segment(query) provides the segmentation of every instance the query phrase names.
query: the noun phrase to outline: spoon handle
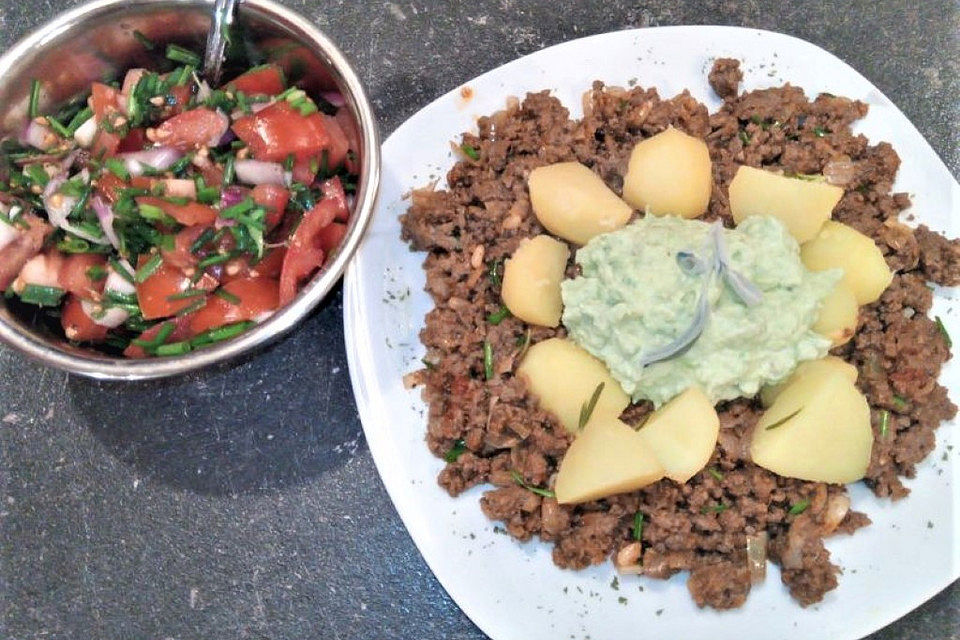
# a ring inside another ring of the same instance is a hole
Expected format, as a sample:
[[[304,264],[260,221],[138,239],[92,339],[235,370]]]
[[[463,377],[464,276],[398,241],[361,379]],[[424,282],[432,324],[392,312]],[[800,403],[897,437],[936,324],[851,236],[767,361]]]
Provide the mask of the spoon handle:
[[[220,81],[226,43],[229,38],[229,27],[233,22],[235,10],[238,0],[216,0],[213,12],[211,25],[208,35],[203,66],[203,78],[213,87],[217,86]]]

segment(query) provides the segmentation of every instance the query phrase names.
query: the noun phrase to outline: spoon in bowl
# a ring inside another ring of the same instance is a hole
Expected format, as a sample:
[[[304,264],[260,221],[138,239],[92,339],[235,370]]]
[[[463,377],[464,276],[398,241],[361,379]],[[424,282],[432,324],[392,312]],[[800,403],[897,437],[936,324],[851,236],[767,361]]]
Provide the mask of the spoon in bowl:
[[[233,22],[236,6],[240,0],[216,0],[213,11],[210,29],[208,33],[202,73],[203,77],[210,86],[219,86],[226,44],[229,40],[229,29]]]

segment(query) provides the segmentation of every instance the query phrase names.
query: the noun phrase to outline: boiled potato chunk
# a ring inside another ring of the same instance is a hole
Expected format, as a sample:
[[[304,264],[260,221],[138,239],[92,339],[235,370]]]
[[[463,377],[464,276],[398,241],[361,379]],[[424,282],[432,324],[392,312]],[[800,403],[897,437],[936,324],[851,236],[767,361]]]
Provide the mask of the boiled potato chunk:
[[[504,265],[501,295],[504,303],[513,315],[529,323],[556,328],[562,315],[561,283],[569,256],[569,250],[566,244],[546,235],[540,235],[530,239],[523,240],[513,255]]]
[[[816,271],[837,268],[843,269],[844,273],[843,281],[853,293],[859,305],[869,304],[877,300],[892,280],[892,273],[878,247],[871,238],[844,224],[834,221],[827,221],[818,235],[801,247],[801,260],[807,268]]]
[[[618,417],[631,401],[620,385],[610,374],[605,364],[568,339],[552,338],[530,346],[516,373],[525,380],[530,391],[538,398],[541,408],[555,415],[569,432],[577,433],[579,426],[581,408],[589,402],[599,384],[604,386],[591,414],[591,419],[606,416]]]
[[[729,200],[733,219],[738,224],[749,216],[766,215],[776,217],[784,224],[800,244],[815,237],[825,221],[830,219],[833,209],[843,195],[843,189],[826,183],[806,181],[747,166],[741,166],[729,186]]]
[[[804,361],[798,364],[793,373],[784,381],[776,385],[768,385],[763,388],[760,395],[762,403],[765,407],[770,407],[781,391],[802,376],[809,375],[821,376],[836,373],[842,376],[852,384],[856,383],[858,375],[857,367],[838,357],[829,355],[819,359]]]
[[[870,422],[870,411],[866,399],[850,381],[840,373],[830,372],[825,374],[800,376],[779,394],[771,407],[764,414],[754,429],[750,451],[752,459],[756,464],[779,475],[811,481],[834,483],[849,483],[860,479],[864,476],[870,461],[873,438]]]
[[[643,439],[629,426],[614,416],[593,416],[564,455],[556,479],[555,490],[557,502],[565,504],[584,502],[638,489],[657,481],[665,475],[662,467]]]
[[[706,213],[712,189],[711,161],[706,143],[670,126],[664,131],[637,144],[632,151],[624,181],[623,196],[627,203],[639,210],[648,209],[654,215],[674,215],[686,218],[694,218]]]
[[[536,168],[528,176],[528,185],[532,208],[540,223],[553,234],[572,242],[582,245],[587,243],[594,236],[619,229],[626,224],[632,213],[632,208],[606,186],[602,179],[585,166],[576,162],[565,162]]]
[[[856,297],[844,281],[837,283],[835,289],[823,299],[818,318],[812,327],[813,331],[831,339],[833,347],[843,345],[853,337],[857,327],[859,307]]]
[[[671,400],[651,415],[638,432],[663,467],[666,476],[680,483],[686,482],[704,467],[713,453],[719,433],[719,418],[711,402],[699,387],[692,387]]]

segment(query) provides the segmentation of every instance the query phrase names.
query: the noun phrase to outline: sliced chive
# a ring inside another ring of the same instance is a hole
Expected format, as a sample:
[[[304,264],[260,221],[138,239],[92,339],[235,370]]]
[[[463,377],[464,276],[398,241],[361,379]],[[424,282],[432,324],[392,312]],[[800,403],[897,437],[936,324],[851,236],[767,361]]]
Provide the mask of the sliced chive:
[[[729,505],[723,503],[719,503],[715,505],[706,505],[700,508],[700,513],[704,515],[711,513],[721,513],[729,509]]]
[[[132,284],[135,282],[134,276],[124,265],[114,258],[110,258],[108,261],[112,269],[119,275],[128,282]]]
[[[151,51],[155,49],[155,43],[137,29],[132,32],[134,37],[146,50]]]
[[[170,356],[181,355],[192,350],[192,347],[190,343],[185,341],[171,343],[158,345],[154,350],[155,355],[160,356]]]
[[[93,281],[97,281],[102,280],[106,278],[108,274],[107,270],[101,265],[93,265],[86,270],[85,273],[88,278]]]
[[[57,249],[66,253],[90,253],[92,250],[89,242],[71,234],[67,234],[62,239],[57,242]]]
[[[470,145],[466,143],[462,143],[460,147],[463,152],[469,157],[474,160],[479,160],[480,155],[477,149]]]
[[[196,300],[176,313],[176,316],[180,317],[187,315],[204,307],[207,303],[207,299],[205,296]]]
[[[24,174],[29,178],[32,183],[44,187],[49,183],[49,174],[45,171],[41,165],[37,164],[27,165],[23,170]]]
[[[251,197],[247,197],[242,201],[224,209],[220,213],[221,217],[228,219],[235,219],[252,210],[256,206],[255,202]]]
[[[292,171],[295,161],[295,156],[293,153],[289,153],[284,161],[284,171]]]
[[[172,173],[177,174],[182,172],[189,167],[195,154],[189,153],[179,159],[166,170]]]
[[[485,380],[489,380],[494,377],[493,358],[493,353],[492,346],[488,339],[483,342],[483,359]]]
[[[804,512],[810,505],[810,501],[806,499],[803,499],[792,505],[789,510],[789,514],[794,515],[798,515]]]
[[[724,475],[720,471],[713,467],[708,468],[708,472],[712,477],[718,481],[723,481]]]
[[[190,50],[175,44],[168,44],[166,52],[166,57],[171,60],[178,63],[198,67],[201,63],[201,59],[199,55]]]
[[[20,298],[23,302],[40,306],[58,306],[66,291],[57,287],[46,286],[31,284],[27,284],[19,295]]]
[[[214,232],[212,228],[205,228],[191,245],[190,248],[190,252],[194,254],[198,253],[214,236]]]
[[[494,287],[500,287],[501,281],[500,273],[502,269],[503,259],[490,261],[488,264],[488,278]]]
[[[897,410],[902,411],[908,408],[909,404],[906,398],[896,394],[894,394],[892,398],[892,402]]]
[[[162,263],[163,259],[159,252],[151,256],[146,263],[145,263],[135,272],[134,281],[139,284],[145,281],[158,270]]]
[[[241,334],[256,324],[254,321],[244,321],[215,328],[197,335],[190,341],[192,346],[202,346],[230,339]]]
[[[232,258],[232,254],[216,254],[205,258],[198,263],[198,269],[204,269],[207,267],[226,262]]]
[[[803,407],[801,407],[789,415],[779,420],[772,424],[765,427],[765,430],[771,430],[777,428],[781,426],[793,418],[797,415],[802,411]]]
[[[223,186],[225,187],[233,183],[235,176],[235,157],[231,155],[227,157],[224,167],[223,178]]]
[[[72,135],[66,126],[65,126],[52,116],[47,116],[46,119],[50,128],[54,130],[57,134],[64,138],[69,139]]]
[[[527,484],[520,473],[518,471],[511,469],[510,472],[511,477],[515,483],[523,488],[543,497],[551,498],[555,498],[555,493],[552,491]]]
[[[948,349],[952,348],[952,340],[940,316],[935,316],[935,321],[938,329],[942,335]]]
[[[132,340],[133,344],[137,345],[149,350],[163,344],[170,335],[172,334],[176,327],[175,323],[168,321],[162,325],[157,334],[150,340],[136,339]]]
[[[41,86],[39,79],[33,79],[31,83],[30,98],[29,97],[28,115],[31,120],[38,116],[39,102]]]
[[[881,439],[886,439],[889,433],[890,414],[889,410],[883,409],[880,414],[879,435]]]
[[[751,122],[757,125],[761,125],[763,123],[763,119],[757,114],[753,114],[750,118]]]
[[[830,131],[820,126],[818,126],[813,129],[814,136],[821,138],[826,136]]]
[[[105,160],[104,165],[109,171],[122,180],[126,181],[130,179],[130,174],[124,162],[117,158],[109,158]]]
[[[585,425],[589,422],[596,405],[605,385],[605,382],[600,382],[597,386],[588,400],[581,407],[578,430],[582,430]]]
[[[167,301],[175,301],[193,298],[197,296],[206,295],[207,290],[190,288],[181,292],[167,296]]]
[[[240,298],[234,294],[224,289],[218,289],[213,293],[218,297],[224,300],[233,305],[238,305],[242,302]]]
[[[455,441],[454,445],[448,450],[444,456],[445,461],[449,463],[455,462],[466,450],[466,446],[464,440],[460,439]]]
[[[744,130],[741,129],[738,133],[738,136],[742,144],[745,146],[749,144],[751,140],[751,136]]]
[[[221,198],[221,190],[215,186],[209,186],[198,189],[196,198],[198,202],[209,205],[216,204]]]
[[[639,541],[642,539],[642,535],[644,523],[644,514],[639,510],[635,515],[632,529],[633,535],[634,540]]]
[[[495,326],[500,324],[504,319],[511,316],[509,309],[505,305],[501,305],[500,309],[497,311],[492,313],[487,316],[487,322]]]

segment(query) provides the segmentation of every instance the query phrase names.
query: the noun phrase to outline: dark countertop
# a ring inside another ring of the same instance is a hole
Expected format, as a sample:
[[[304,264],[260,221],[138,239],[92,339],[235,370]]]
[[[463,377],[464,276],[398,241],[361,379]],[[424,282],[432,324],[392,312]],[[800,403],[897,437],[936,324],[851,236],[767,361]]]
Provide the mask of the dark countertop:
[[[169,382],[126,385],[98,384],[41,367],[0,346],[0,637],[69,639],[372,638],[474,639],[484,637],[445,595],[410,541],[381,484],[363,438],[350,387],[342,336],[342,304],[339,290],[302,327],[280,344],[240,364]],[[312,17],[341,45],[367,83],[385,135],[429,101],[481,72],[548,45],[586,35],[629,27],[703,23],[744,25],[786,32],[819,44],[852,64],[900,106],[957,175],[960,159],[956,122],[960,119],[960,6],[954,0],[808,3],[654,0],[648,3],[505,0],[497,3],[284,1]],[[917,610],[869,638],[879,640],[960,638],[960,587],[956,583]],[[51,16],[61,3],[0,0],[0,49]]]

